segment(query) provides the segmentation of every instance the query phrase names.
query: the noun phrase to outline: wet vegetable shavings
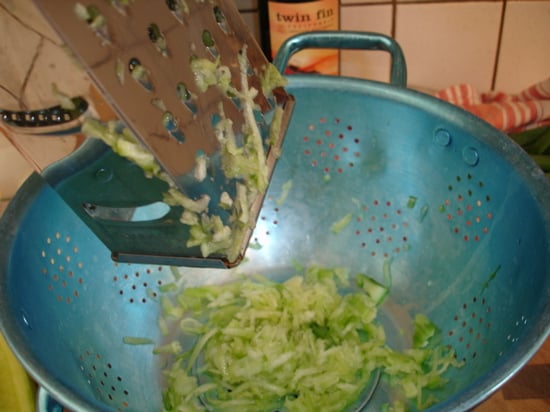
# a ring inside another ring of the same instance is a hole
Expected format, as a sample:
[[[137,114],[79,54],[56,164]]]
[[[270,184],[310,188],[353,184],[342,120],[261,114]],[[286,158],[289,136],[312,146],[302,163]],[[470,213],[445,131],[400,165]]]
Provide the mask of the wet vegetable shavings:
[[[350,212],[340,219],[332,224],[331,227],[331,232],[335,234],[341,232],[344,228],[350,224],[353,218],[353,216]]]
[[[56,83],[52,83],[52,92],[59,102],[59,105],[62,109],[71,111],[76,109],[76,105],[74,99],[69,96],[65,93],[61,91],[58,87]]]
[[[130,160],[139,166],[144,172],[146,177],[150,178],[155,177],[159,178],[163,180],[168,180],[167,176],[162,172],[160,166],[153,155],[140,144],[135,136],[128,128],[123,126],[118,122],[113,121],[105,123],[93,118],[86,118],[82,125],[82,133],[88,136],[98,138],[111,147],[112,150],[119,155]]]
[[[170,56],[165,35],[161,31],[156,23],[151,23],[147,29],[148,36],[151,41],[159,52],[163,57],[168,57]]]
[[[198,90],[202,93],[215,86],[227,98],[238,102],[245,120],[242,129],[236,133],[231,119],[227,118],[220,102],[219,109],[219,119],[212,125],[220,147],[220,168],[232,187],[220,197],[216,205],[212,205],[207,194],[190,197],[180,191],[177,186],[162,169],[153,155],[145,149],[127,127],[115,122],[105,123],[92,119],[85,119],[82,130],[85,135],[100,138],[118,154],[138,164],[144,171],[147,177],[160,179],[167,182],[171,188],[163,195],[163,201],[171,206],[180,206],[184,209],[179,221],[190,227],[188,239],[181,239],[189,247],[198,247],[203,257],[218,254],[226,256],[230,262],[238,259],[246,234],[256,224],[250,212],[251,207],[266,191],[269,181],[269,171],[266,152],[276,141],[275,137],[280,134],[283,108],[276,106],[265,143],[255,115],[257,90],[248,84],[248,68],[247,48],[245,45],[237,57],[240,76],[240,89],[233,86],[230,68],[222,65],[219,58],[212,60],[195,57],[191,59],[190,64]],[[262,90],[269,96],[274,88],[282,86],[287,81],[269,64],[262,75]],[[154,90],[147,71],[134,57],[128,65],[131,76],[149,91]],[[207,173],[213,161],[205,155],[196,156],[196,164],[193,171],[195,180],[200,183],[209,177]],[[186,140],[171,112],[164,111],[163,118],[165,129],[182,144]],[[196,111],[195,98],[181,82],[175,88],[181,101],[192,111]],[[220,206],[228,217],[223,219],[216,214],[216,206]],[[120,66],[117,70],[119,82],[124,83]],[[158,40],[157,31],[150,27],[153,37]]]
[[[81,3],[77,2],[74,6],[74,12],[77,18],[85,22],[88,26],[96,35],[100,39],[102,44],[111,44],[111,37],[107,25],[105,18],[100,12],[98,8],[94,5],[90,5],[86,6]]]
[[[173,359],[163,373],[166,384],[163,398],[165,411],[302,411],[306,412],[318,410],[340,412],[354,408],[359,404],[366,388],[375,383],[377,372],[382,371],[383,381],[396,388],[401,395],[386,409],[396,410],[410,404],[421,410],[437,401],[425,395],[425,390],[438,388],[445,384],[444,372],[449,368],[459,366],[452,350],[440,343],[440,331],[425,315],[416,315],[411,349],[397,351],[388,346],[384,329],[377,320],[379,308],[389,292],[387,287],[363,274],[354,277],[356,284],[352,286],[346,269],[311,268],[299,271],[283,283],[275,283],[261,277],[240,280],[229,284],[188,288],[170,297],[164,295],[162,325],[173,322],[182,335],[153,351]],[[182,343],[191,341],[195,343],[184,350]]]

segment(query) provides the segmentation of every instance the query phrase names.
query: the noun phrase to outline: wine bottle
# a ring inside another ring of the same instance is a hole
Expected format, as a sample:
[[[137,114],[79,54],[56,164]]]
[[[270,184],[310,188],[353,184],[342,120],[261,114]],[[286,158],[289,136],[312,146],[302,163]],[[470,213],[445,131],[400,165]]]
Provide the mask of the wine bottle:
[[[259,0],[259,5],[262,49],[271,60],[276,54],[282,43],[288,38],[300,33],[312,31],[339,30],[339,0]],[[335,49],[308,49],[299,52],[292,56],[287,71],[292,72],[318,73],[329,75],[339,75],[339,51]]]

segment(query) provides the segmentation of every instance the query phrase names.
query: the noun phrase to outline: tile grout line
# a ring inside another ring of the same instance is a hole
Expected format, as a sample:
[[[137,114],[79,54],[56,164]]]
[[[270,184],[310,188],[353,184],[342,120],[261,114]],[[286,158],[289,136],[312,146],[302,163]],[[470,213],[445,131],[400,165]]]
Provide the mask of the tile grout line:
[[[504,26],[506,14],[507,4],[507,0],[502,1],[501,15],[499,24],[499,28],[497,40],[495,58],[493,68],[492,78],[491,85],[491,90],[495,90],[498,71],[500,56]]]
[[[391,37],[396,40],[397,12],[397,0],[392,0],[391,5]]]
[[[394,4],[405,5],[434,4],[457,4],[472,3],[479,3],[481,0],[408,0],[404,1],[396,0],[390,0],[374,1],[364,0],[366,1],[348,2],[342,2],[341,0],[340,7],[342,8],[360,6],[371,6],[390,5]],[[499,3],[504,0],[484,0],[484,2],[493,3]],[[550,0],[537,0],[540,1],[550,1]]]

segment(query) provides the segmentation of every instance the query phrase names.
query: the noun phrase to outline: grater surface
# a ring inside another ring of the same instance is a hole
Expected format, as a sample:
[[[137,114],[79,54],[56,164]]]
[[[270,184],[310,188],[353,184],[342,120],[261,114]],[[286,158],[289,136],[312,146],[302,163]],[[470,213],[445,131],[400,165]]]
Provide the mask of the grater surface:
[[[136,136],[140,144],[152,154],[165,179],[193,201],[207,196],[211,201],[207,211],[211,217],[221,215],[227,226],[229,213],[218,208],[222,192],[235,196],[236,183],[243,182],[242,176],[227,175],[222,165],[220,135],[215,128],[228,119],[240,150],[252,139],[259,141],[254,150],[260,163],[265,163],[268,182],[278,156],[293,104],[292,98],[278,85],[266,88],[262,78],[268,75],[269,63],[247,28],[233,2],[226,0],[209,1],[123,2],[80,3],[73,0],[51,1],[37,0],[37,5],[84,65],[90,76],[120,119]],[[150,231],[141,230],[138,237],[117,227],[115,233],[93,213],[108,207],[116,211],[126,207],[142,206],[143,195],[128,191],[122,196],[106,185],[102,190],[103,204],[88,199],[68,200],[73,204],[79,215],[96,220],[88,225],[105,241],[117,260],[168,263],[162,255],[170,256],[172,265],[181,256],[183,264],[203,265],[196,260],[208,257],[194,249],[166,246],[164,250],[148,250]],[[263,199],[263,188],[249,195],[249,230],[241,239],[240,254],[227,257],[223,252],[212,260],[225,259],[224,265],[234,265],[243,254]],[[114,239],[123,236],[131,236],[142,246],[129,248]],[[198,159],[205,156],[209,160],[204,176],[197,179]],[[202,87],[200,78],[217,75],[214,81]],[[82,189],[82,181],[71,182],[73,189]],[[121,167],[110,172],[117,177],[124,173]],[[221,80],[230,82],[231,88],[219,87]],[[175,232],[156,228],[167,237]],[[141,185],[148,186],[150,179],[142,179]],[[161,202],[163,193],[157,193],[157,200]],[[186,244],[185,236],[176,241]],[[156,191],[159,183],[150,183]],[[97,198],[95,191],[91,198]]]
[[[249,65],[249,85],[258,91],[255,101],[261,113],[267,113],[273,108],[262,90],[260,76],[268,62],[244,24],[232,1],[203,2],[195,1],[187,2],[189,10],[179,22],[164,2],[131,1],[124,14],[107,2],[98,3],[97,8],[104,17],[107,33],[101,37],[74,14],[75,0],[38,1],[38,5],[71,48],[85,65],[89,73],[120,117],[155,155],[157,159],[172,176],[178,177],[190,171],[194,166],[196,152],[200,150],[211,155],[219,148],[212,125],[212,117],[219,114],[219,103],[222,102],[226,116],[233,121],[235,130],[239,130],[243,123],[243,114],[236,103],[214,87],[201,94],[195,83],[195,77],[190,65],[191,58],[218,59],[231,70],[231,79],[237,88],[241,89],[240,70],[236,57],[246,43]],[[163,125],[162,116],[167,112],[171,112],[184,138],[174,138]],[[166,52],[159,51],[150,37],[153,23],[166,40]],[[135,81],[130,72],[137,61],[148,73],[148,81]],[[192,97],[190,102],[180,100],[177,89],[183,83]],[[283,104],[287,97],[282,90],[277,90],[277,103]],[[117,75],[117,67],[121,63],[123,68],[123,81]]]

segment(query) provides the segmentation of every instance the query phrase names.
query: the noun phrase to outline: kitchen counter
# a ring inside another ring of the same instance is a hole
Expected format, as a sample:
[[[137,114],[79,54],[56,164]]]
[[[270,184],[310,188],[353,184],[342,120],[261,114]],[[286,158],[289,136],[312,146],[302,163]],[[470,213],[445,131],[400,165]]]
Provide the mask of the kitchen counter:
[[[497,392],[481,405],[475,409],[475,412],[514,412],[518,411],[541,412],[546,412],[550,410],[550,337],[527,365],[523,368],[508,382]]]

